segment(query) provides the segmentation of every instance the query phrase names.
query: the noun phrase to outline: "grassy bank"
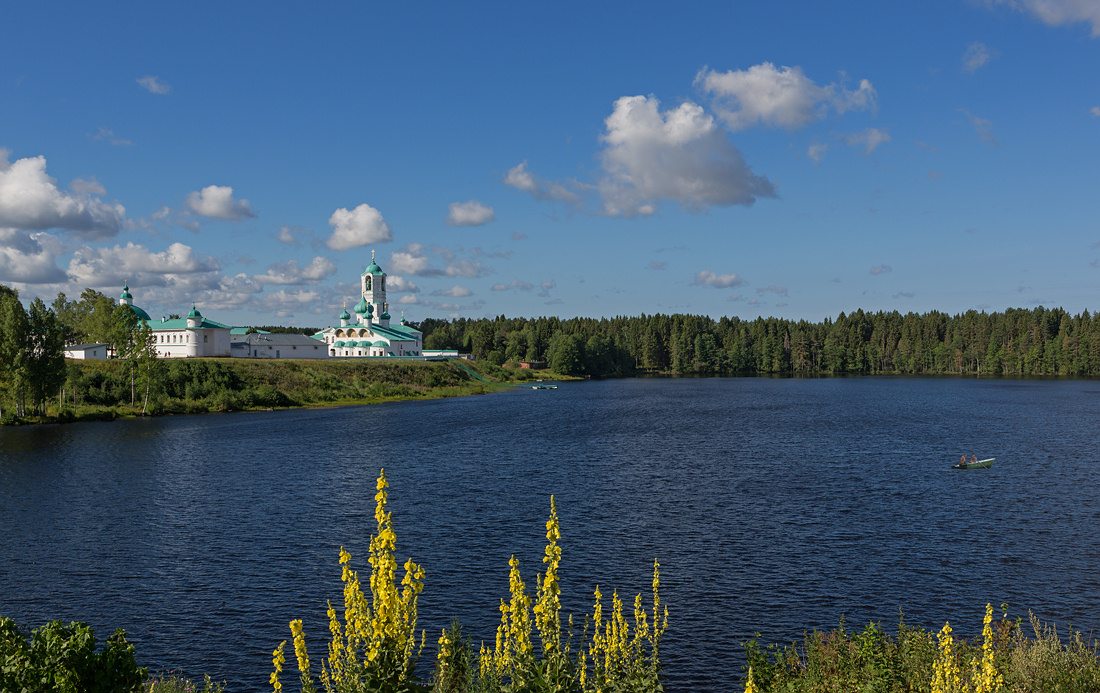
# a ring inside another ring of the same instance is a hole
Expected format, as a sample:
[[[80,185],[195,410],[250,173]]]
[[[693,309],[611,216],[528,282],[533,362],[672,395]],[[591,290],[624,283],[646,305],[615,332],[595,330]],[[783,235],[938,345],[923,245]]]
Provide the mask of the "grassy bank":
[[[68,361],[66,381],[61,393],[47,405],[45,416],[15,417],[13,408],[6,408],[1,424],[56,423],[84,420],[107,420],[143,415],[152,415],[259,410],[278,408],[336,406],[481,394],[539,378],[554,378],[549,372],[502,368],[485,363],[471,362],[392,360],[316,360],[184,359],[158,362],[159,369],[146,406],[144,389],[132,383],[130,371],[124,361]]]
[[[992,618],[992,609],[989,605],[980,631],[977,617],[973,623],[957,624],[955,630],[948,623],[938,632],[911,627],[901,620],[895,633],[889,633],[872,623],[860,631],[849,631],[842,625],[829,633],[814,632],[788,647],[770,646],[763,648],[755,641],[745,644],[748,664],[741,683],[745,691],[821,692],[834,691],[897,693],[913,691],[936,693],[1095,693],[1100,690],[1100,643],[1075,631],[1065,635],[1031,615],[1029,621]],[[975,634],[970,638],[960,637],[965,631]]]

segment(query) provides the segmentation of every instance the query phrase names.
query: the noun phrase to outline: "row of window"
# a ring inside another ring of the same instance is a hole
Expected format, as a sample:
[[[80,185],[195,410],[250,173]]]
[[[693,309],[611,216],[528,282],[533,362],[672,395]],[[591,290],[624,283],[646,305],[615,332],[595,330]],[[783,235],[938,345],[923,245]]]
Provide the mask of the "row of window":
[[[191,339],[185,339],[185,337],[190,337],[192,333],[187,333],[183,335],[177,334],[163,334],[157,335],[159,344],[176,344],[191,343]],[[203,334],[203,343],[208,343],[208,335]]]

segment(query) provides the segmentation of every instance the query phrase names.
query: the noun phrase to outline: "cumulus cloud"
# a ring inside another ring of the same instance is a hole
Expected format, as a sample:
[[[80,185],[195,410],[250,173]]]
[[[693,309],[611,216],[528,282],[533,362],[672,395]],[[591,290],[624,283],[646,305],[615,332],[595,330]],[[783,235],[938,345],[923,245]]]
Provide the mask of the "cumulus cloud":
[[[75,189],[70,193],[60,190],[55,179],[46,174],[46,159],[42,156],[19,159],[12,163],[8,162],[8,150],[0,149],[0,228],[12,228],[27,231],[39,231],[54,228],[72,232],[91,240],[101,240],[117,234],[127,224],[124,206],[116,203],[106,203],[93,194]],[[87,189],[87,184],[82,181],[76,187]]]
[[[758,197],[775,197],[774,185],[764,177],[756,176],[714,121],[699,105],[688,101],[669,111],[660,111],[657,98],[641,96],[625,96],[616,101],[611,115],[605,121],[606,133],[601,137],[607,148],[600,154],[605,175],[597,186],[602,199],[603,213],[612,216],[651,215],[662,200],[676,201],[685,210],[698,213],[710,206],[752,205]]]
[[[1006,5],[1015,10],[1030,13],[1041,21],[1051,26],[1057,26],[1074,23],[1085,23],[1091,25],[1091,34],[1093,38],[1100,37],[1100,5],[1093,0],[985,0],[988,6]]]
[[[330,249],[341,251],[376,243],[390,242],[393,238],[391,229],[378,210],[365,203],[350,211],[345,208],[339,208],[331,215],[329,223],[335,230],[325,242]]]
[[[875,267],[870,268],[870,275],[878,275],[886,273],[892,272],[892,267],[885,264],[880,265]]]
[[[427,248],[421,244],[409,243],[401,250],[391,254],[390,267],[396,272],[418,276],[443,276],[476,278],[492,273],[493,269],[478,261],[460,257],[453,251],[439,247]],[[432,256],[441,259],[445,264],[443,268],[433,265]]]
[[[294,234],[301,229],[297,227],[293,228],[283,225],[275,236],[275,237],[279,242],[297,247],[301,247],[301,243]]]
[[[875,109],[877,94],[869,80],[861,79],[857,89],[850,90],[833,83],[823,87],[815,84],[807,78],[800,67],[776,67],[773,63],[765,62],[745,70],[732,70],[722,73],[704,68],[696,77],[696,83],[704,93],[710,95],[715,113],[733,130],[741,130],[757,124],[788,129],[798,129],[833,110],[840,115],[851,110]]]
[[[99,195],[101,196],[106,194],[106,188],[94,177],[87,179],[75,179],[70,183],[70,187],[74,192],[91,195]]]
[[[162,95],[170,92],[170,87],[167,83],[162,81],[157,77],[148,75],[137,79],[136,82],[143,88],[152,93]]]
[[[1100,117],[1100,106],[1094,106],[1089,110],[1090,114],[1094,117]]]
[[[460,298],[470,296],[474,293],[470,289],[457,285],[456,285],[450,289],[444,289],[433,291],[431,295],[434,296],[445,296],[453,298]]]
[[[388,293],[420,293],[419,286],[399,275],[387,275],[386,284]]]
[[[192,212],[200,216],[231,221],[240,221],[257,216],[250,207],[248,200],[234,200],[233,195],[233,187],[211,185],[205,187],[200,191],[188,193],[185,203],[186,208]]]
[[[735,273],[720,275],[708,270],[703,270],[697,274],[692,284],[699,286],[708,286],[718,288],[726,288],[743,285],[744,280]]]
[[[501,291],[518,290],[528,292],[533,290],[534,286],[530,283],[515,278],[509,284],[494,284],[491,288],[492,291]]]
[[[11,283],[44,284],[64,282],[66,278],[66,273],[57,266],[57,257],[63,250],[59,239],[45,232],[28,232],[15,229],[0,228],[0,283]]]
[[[559,201],[577,205],[580,201],[580,195],[561,183],[551,182],[536,175],[527,168],[527,160],[507,171],[504,180],[505,184],[527,193],[539,200],[548,201]]]
[[[316,256],[304,267],[299,267],[297,260],[291,260],[285,263],[274,263],[264,275],[255,275],[254,280],[261,284],[298,285],[305,284],[316,284],[336,272],[336,267],[331,261],[321,256]]]
[[[163,252],[153,252],[144,246],[128,242],[125,246],[97,247],[82,246],[75,251],[68,267],[68,274],[74,283],[85,286],[114,286],[129,281],[136,286],[165,286],[173,279],[187,275],[214,274],[221,268],[212,256],[196,254],[192,248],[181,243],[173,243]],[[200,280],[191,287],[208,286],[211,281],[216,282],[216,277],[210,276]]]
[[[845,144],[855,147],[863,147],[865,156],[871,154],[878,146],[891,140],[890,136],[885,130],[876,128],[868,128],[860,132],[854,133],[846,133],[839,136]]]
[[[981,42],[974,42],[969,45],[962,59],[962,70],[972,74],[991,60],[995,56],[995,52]]]
[[[494,209],[476,200],[460,203],[456,202],[449,205],[449,213],[445,223],[449,226],[480,226],[495,220]]]
[[[960,109],[960,112],[964,114],[982,142],[995,146],[999,144],[992,133],[992,125],[991,121],[981,118],[970,113],[968,110]]]

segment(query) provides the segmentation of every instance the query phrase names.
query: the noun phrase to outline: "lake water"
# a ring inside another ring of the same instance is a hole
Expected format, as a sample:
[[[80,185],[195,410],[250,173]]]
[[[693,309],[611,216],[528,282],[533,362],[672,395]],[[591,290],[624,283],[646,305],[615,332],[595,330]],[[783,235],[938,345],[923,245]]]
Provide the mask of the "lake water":
[[[0,430],[0,613],[32,627],[53,619],[88,621],[101,639],[123,626],[145,664],[228,681],[233,692],[266,690],[272,648],[289,637],[288,620],[303,617],[315,662],[326,650],[325,601],[341,602],[337,548],[347,546],[357,567],[366,568],[375,478],[386,467],[400,562],[411,556],[428,571],[419,618],[429,637],[422,661],[430,666],[439,630],[457,615],[476,642],[492,642],[513,553],[529,586],[540,569],[550,494],[556,496],[562,527],[564,611],[584,619],[595,587],[648,597],[653,558],[662,563],[662,597],[671,614],[662,657],[670,691],[735,691],[745,639],[790,643],[808,629],[878,622],[893,631],[901,607],[907,623],[937,629],[949,618],[958,635],[978,635],[985,603],[1009,603],[1011,611],[1100,634],[1100,470],[1100,382],[1081,381],[855,378],[835,379],[715,379],[637,379],[563,384],[556,390],[521,389],[488,396],[320,410],[194,416]],[[989,471],[948,471],[962,453],[997,458]]]

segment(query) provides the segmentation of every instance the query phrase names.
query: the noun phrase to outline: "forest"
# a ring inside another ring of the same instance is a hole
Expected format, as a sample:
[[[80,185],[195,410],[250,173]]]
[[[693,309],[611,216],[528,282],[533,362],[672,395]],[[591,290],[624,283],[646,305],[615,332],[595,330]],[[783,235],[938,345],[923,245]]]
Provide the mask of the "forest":
[[[537,362],[565,376],[618,377],[640,374],[811,375],[1095,376],[1100,374],[1100,316],[1041,307],[989,313],[972,310],[952,316],[935,310],[924,314],[859,310],[815,323],[770,317],[751,320],[679,314],[605,318],[534,318],[428,319],[416,325],[424,334],[424,350],[456,349],[495,367]],[[124,362],[125,397],[131,406],[148,407],[150,396],[165,392],[166,364],[157,358],[150,329],[130,308],[91,288],[72,300],[60,293],[49,306],[37,297],[25,308],[16,290],[0,285],[0,419],[6,411],[18,416],[44,412],[48,400],[63,408],[68,397],[83,391],[64,359],[65,345],[94,342],[110,344],[117,360]],[[269,331],[310,331],[314,329],[263,326]]]
[[[1100,375],[1100,316],[1041,307],[990,313],[971,311],[952,316],[941,312],[913,313],[856,311],[815,323],[774,318],[746,319],[677,314],[594,319],[516,318],[426,320],[420,324],[426,349],[458,349],[499,365],[519,361],[545,361],[556,373],[597,377],[630,375],[636,372],[745,375],[768,374],[813,375],[871,374],[1020,376],[1029,375],[1087,376]]]

